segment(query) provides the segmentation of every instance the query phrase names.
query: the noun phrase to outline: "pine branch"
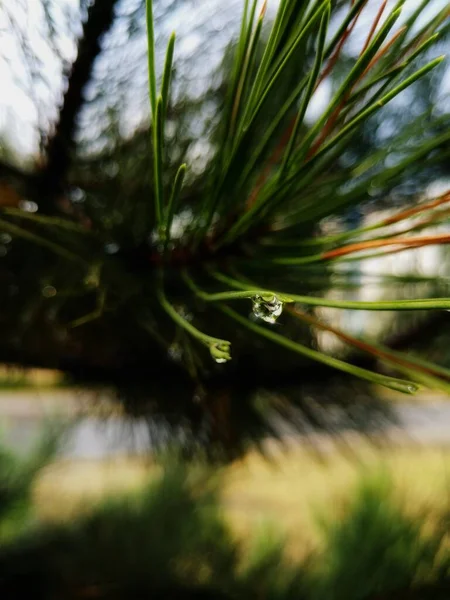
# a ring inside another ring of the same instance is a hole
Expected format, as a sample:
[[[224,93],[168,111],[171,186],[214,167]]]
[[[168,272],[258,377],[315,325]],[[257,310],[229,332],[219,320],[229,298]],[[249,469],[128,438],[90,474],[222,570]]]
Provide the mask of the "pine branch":
[[[178,412],[191,411],[213,421],[217,437],[231,445],[244,433],[237,423],[230,423],[239,407],[260,422],[248,397],[237,407],[233,396],[266,387],[298,386],[311,379],[329,380],[334,369],[408,393],[422,384],[447,389],[448,371],[420,359],[400,355],[387,344],[369,343],[318,319],[314,307],[329,307],[335,310],[444,311],[450,308],[447,286],[423,277],[378,277],[389,295],[374,302],[332,297],[327,289],[357,290],[350,266],[366,257],[450,244],[450,235],[434,228],[449,219],[448,193],[402,209],[372,225],[363,222],[332,235],[320,235],[324,223],[357,208],[372,199],[374,187],[384,199],[411,177],[431,177],[443,170],[449,155],[448,115],[435,116],[433,108],[414,118],[387,143],[365,143],[372,123],[380,123],[379,112],[400,94],[438,71],[443,58],[432,55],[433,46],[445,35],[445,10],[430,16],[417,32],[415,26],[424,6],[398,26],[403,0],[399,0],[389,14],[381,0],[353,61],[343,55],[368,0],[339,3],[322,0],[299,2],[280,0],[275,19],[265,28],[266,2],[247,0],[231,69],[222,85],[225,97],[214,102],[220,117],[210,145],[218,150],[202,173],[189,157],[189,142],[180,144],[171,132],[184,105],[175,111],[170,90],[175,56],[175,34],[168,39],[163,71],[157,73],[153,2],[147,0],[149,94],[152,122],[150,130],[115,148],[123,161],[115,180],[94,181],[108,157],[102,155],[79,167],[93,185],[83,205],[90,219],[86,228],[52,215],[56,198],[67,182],[76,117],[99,50],[99,38],[112,22],[114,1],[97,2],[90,9],[55,136],[51,141],[38,192],[46,206],[38,215],[12,209],[2,211],[0,225],[6,237],[34,244],[36,265],[28,289],[39,295],[43,280],[53,286],[55,302],[39,298],[36,322],[48,320],[79,344],[73,354],[72,371],[103,377],[121,388],[130,376],[153,398],[153,377],[160,387],[178,377],[190,399]],[[351,348],[347,357],[327,354],[315,341],[316,329],[326,330]],[[329,103],[312,124],[306,118],[319,84],[327,80],[333,84]],[[139,162],[140,181],[126,158],[146,152],[149,141],[153,150],[147,161]],[[53,347],[64,369],[70,372],[69,341]],[[407,283],[424,282],[419,296]],[[389,374],[377,372],[381,361],[389,365]],[[196,117],[188,102],[187,117],[194,125]],[[97,190],[105,207],[89,198]],[[405,380],[391,376],[391,369],[405,375]],[[148,172],[153,178],[150,192],[147,183]],[[285,308],[293,309],[276,323]]]

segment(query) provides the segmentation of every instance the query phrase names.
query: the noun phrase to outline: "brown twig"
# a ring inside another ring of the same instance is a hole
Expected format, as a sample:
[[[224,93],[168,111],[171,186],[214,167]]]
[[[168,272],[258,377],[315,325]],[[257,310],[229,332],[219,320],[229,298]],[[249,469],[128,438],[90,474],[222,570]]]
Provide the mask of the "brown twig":
[[[419,237],[403,238],[394,238],[371,240],[364,241],[347,245],[343,247],[328,251],[322,254],[322,259],[327,260],[336,258],[373,248],[384,248],[387,246],[393,246],[398,245],[406,248],[411,247],[417,248],[430,245],[440,245],[450,243],[450,234],[443,234],[439,235],[435,235]]]
[[[365,52],[369,45],[372,39],[381,18],[385,9],[387,4],[387,0],[383,0],[377,13],[363,47],[361,53]]]
[[[266,166],[257,181],[246,202],[246,210],[251,209],[257,199],[258,195],[268,178],[274,166],[278,163],[287,144],[288,143],[296,122],[296,115],[290,121],[279,143],[270,157]],[[320,84],[329,74],[338,60],[342,49],[346,41],[352,32],[356,24],[363,9],[367,3],[363,4],[350,25],[343,34],[334,52],[330,58],[327,66],[319,78],[314,89],[316,90]],[[355,1],[352,0],[352,6]]]
[[[406,219],[427,210],[438,207],[445,203],[450,202],[450,190],[437,198],[436,198],[431,201],[413,208],[408,209],[394,215],[385,219],[381,223],[381,225],[384,226],[390,225]]]
[[[354,88],[366,75],[381,58],[391,47],[398,38],[405,30],[406,25],[397,31],[384,47],[379,50],[366,68],[344,97],[339,105],[330,117],[321,134],[311,148],[308,154],[308,158],[314,155],[322,144],[330,132],[334,127],[339,116]],[[388,0],[383,0],[373,22],[370,30],[363,47],[360,52],[359,57],[365,52],[373,38],[386,6]],[[353,27],[361,11],[356,15]]]
[[[287,306],[286,310],[297,317],[315,327],[331,333],[348,344],[381,360],[385,359],[398,365],[411,369],[421,371],[426,374],[438,376],[445,379],[450,379],[444,376],[437,370],[430,367],[426,367],[411,363],[405,358],[401,358],[391,353],[389,349],[379,348],[350,335],[337,328],[323,322],[294,307]]]
[[[397,39],[404,31],[405,27],[404,27],[397,31],[394,35],[379,51],[370,62],[369,64],[344,96],[340,104],[336,108],[330,117],[320,135],[309,151],[307,157],[310,158],[315,154],[334,127],[354,88],[366,75],[388,50]]]
[[[338,60],[344,45],[357,23],[358,19],[367,3],[366,1],[361,7],[357,14],[355,15],[354,19],[350,25],[344,33],[335,50],[330,58],[328,63],[326,67],[322,73],[319,78],[315,90],[330,73],[334,67]]]
[[[367,67],[361,76],[362,79],[373,67],[387,52],[397,40],[399,36],[403,34],[406,29],[406,26],[402,26],[392,37],[376,54]]]
[[[268,163],[259,177],[256,184],[246,202],[246,210],[249,210],[253,206],[256,201],[260,191],[267,180],[273,167],[280,159],[286,145],[289,141],[291,135],[296,121],[296,117],[293,117],[291,120],[280,141],[269,159]]]

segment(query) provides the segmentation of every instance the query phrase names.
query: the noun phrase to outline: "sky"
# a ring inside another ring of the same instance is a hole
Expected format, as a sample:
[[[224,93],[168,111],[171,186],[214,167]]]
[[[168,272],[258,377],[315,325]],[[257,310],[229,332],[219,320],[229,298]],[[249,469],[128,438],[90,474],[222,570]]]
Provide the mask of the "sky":
[[[56,120],[64,88],[63,72],[76,57],[76,37],[80,34],[81,28],[79,0],[0,0],[0,136],[7,140],[22,160],[32,157],[38,149],[38,130],[51,131],[51,124]],[[145,22],[141,0],[121,0],[117,6],[118,17],[103,43],[103,50],[95,66],[93,81],[85,92],[89,101],[80,115],[80,140],[88,140],[91,151],[101,147],[101,135],[107,124],[107,105],[111,110],[118,107],[123,135],[128,136],[148,119],[146,44],[144,32]],[[179,86],[186,85],[192,97],[201,97],[220,64],[224,48],[238,32],[243,0],[228,0],[225,8],[222,0],[179,0],[174,3],[171,12],[163,16],[166,1],[155,3],[156,11],[160,71],[167,40],[172,30],[177,32],[175,63],[185,75]],[[369,0],[369,6],[362,15],[353,36],[345,48],[349,54],[357,55],[380,0]],[[312,107],[307,114],[307,120],[313,121],[326,105],[331,91],[329,82],[324,82],[317,92]],[[422,21],[447,4],[447,0],[430,0],[428,8],[422,16]],[[43,5],[48,3],[55,27],[54,36],[50,37]],[[450,68],[441,81],[441,95],[450,94]],[[403,19],[417,6],[419,0],[405,0]],[[274,14],[279,0],[268,0],[268,17]],[[131,35],[129,30],[132,16],[139,33]],[[404,94],[397,102],[408,104],[408,95]],[[102,96],[102,111],[96,101]],[[395,4],[394,0],[389,0],[388,9]],[[28,58],[24,55],[23,48],[28,52]],[[20,44],[18,33],[23,36]]]

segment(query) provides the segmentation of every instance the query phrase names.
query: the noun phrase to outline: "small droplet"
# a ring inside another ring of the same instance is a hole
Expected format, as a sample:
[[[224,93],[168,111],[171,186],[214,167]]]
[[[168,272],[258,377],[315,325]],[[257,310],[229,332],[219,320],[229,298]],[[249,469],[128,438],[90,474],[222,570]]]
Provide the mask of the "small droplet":
[[[86,193],[80,188],[76,187],[71,190],[70,195],[72,202],[76,203],[80,203],[84,202],[86,197]]]
[[[111,163],[105,165],[103,169],[103,170],[109,177],[113,178],[118,174],[119,170],[119,165],[115,162],[109,162]]]
[[[410,382],[405,382],[397,380],[392,380],[388,385],[390,388],[403,393],[414,395],[420,388],[420,386]]]
[[[168,349],[168,354],[171,359],[177,362],[181,361],[183,352],[182,353],[182,349],[180,345],[176,343],[173,343]]]
[[[275,323],[278,317],[282,314],[283,308],[283,302],[274,295],[263,297],[260,295],[255,295],[252,300],[253,304],[253,314],[257,317],[271,324]]]
[[[212,357],[216,363],[221,364],[225,363],[231,359],[230,350],[230,343],[223,343],[211,344],[210,348],[210,352]]]
[[[10,234],[6,233],[1,233],[0,236],[0,242],[3,244],[7,244],[11,242],[12,241],[12,237]]]
[[[28,200],[21,200],[18,205],[20,209],[26,212],[28,212],[33,213],[38,211],[38,206],[36,202]]]
[[[174,308],[183,319],[189,322],[193,321],[194,315],[188,311],[184,305],[175,305]]]
[[[42,294],[45,298],[49,298],[54,297],[57,293],[57,291],[55,287],[50,285],[45,285],[42,290]]]
[[[115,254],[120,250],[120,246],[116,243],[114,242],[110,242],[112,243],[107,243],[104,248],[106,253],[111,255]]]
[[[91,267],[84,280],[84,283],[87,288],[94,289],[98,288],[100,286],[101,270],[101,263],[96,263]]]

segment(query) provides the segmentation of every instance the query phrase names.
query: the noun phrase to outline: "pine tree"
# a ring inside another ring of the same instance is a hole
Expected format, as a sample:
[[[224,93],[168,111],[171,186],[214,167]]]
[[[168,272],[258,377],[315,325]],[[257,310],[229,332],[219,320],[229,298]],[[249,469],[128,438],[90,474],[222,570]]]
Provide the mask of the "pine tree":
[[[151,128],[123,140],[120,121],[112,104],[106,114],[110,134],[99,153],[81,153],[76,145],[76,127],[101,48],[100,38],[119,19],[115,0],[82,5],[87,15],[54,134],[42,136],[43,156],[38,170],[26,173],[5,162],[0,171],[3,183],[1,229],[14,246],[3,260],[2,274],[11,292],[4,297],[5,332],[0,358],[8,362],[59,368],[81,381],[113,384],[127,410],[173,427],[197,443],[217,443],[233,454],[272,430],[274,413],[300,427],[336,427],[327,405],[336,403],[360,426],[372,422],[357,404],[374,405],[344,387],[355,378],[409,394],[424,385],[448,392],[450,371],[415,355],[401,353],[394,340],[377,341],[356,337],[321,317],[320,307],[351,311],[427,311],[439,319],[450,306],[445,282],[423,276],[376,278],[380,286],[388,283],[389,299],[377,302],[329,298],[325,291],[355,289],[355,260],[450,242],[445,229],[434,229],[448,217],[449,191],[424,200],[423,190],[449,170],[449,114],[432,106],[437,73],[443,73],[442,47],[448,39],[448,8],[422,1],[411,13],[404,10],[403,0],[388,8],[386,2],[280,1],[275,14],[268,14],[266,2],[244,0],[239,37],[225,52],[222,69],[202,101],[181,92],[175,33],[168,39],[164,62],[158,61],[161,38],[151,0],[133,10],[133,27],[141,28],[146,10]],[[419,114],[402,115],[391,140],[377,139],[373,132],[382,125],[390,106],[403,92],[425,89],[425,103],[417,101]],[[317,332],[328,332],[350,349],[336,356],[317,347]],[[395,207],[393,214],[366,226],[361,213],[374,205]],[[329,85],[331,92],[324,111],[312,120],[308,115],[321,85]],[[362,40],[354,38],[360,21],[370,18]],[[338,218],[342,229],[327,234],[326,223]],[[414,286],[425,285],[425,294],[417,296]],[[350,43],[358,45],[357,52],[345,53]],[[326,400],[319,393],[328,381]],[[52,3],[42,2],[51,16]]]

